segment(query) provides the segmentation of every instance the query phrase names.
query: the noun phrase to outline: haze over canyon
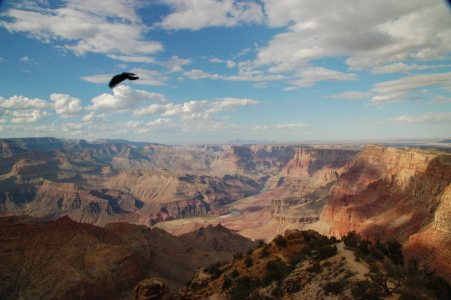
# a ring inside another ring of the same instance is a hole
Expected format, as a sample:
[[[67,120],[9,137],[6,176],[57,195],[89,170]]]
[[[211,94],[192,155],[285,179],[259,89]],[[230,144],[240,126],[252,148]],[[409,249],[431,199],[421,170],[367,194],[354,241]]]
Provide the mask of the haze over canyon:
[[[425,265],[451,283],[451,143],[447,140],[431,145],[389,145],[338,143],[307,143],[296,145],[196,145],[174,146],[151,143],[137,143],[121,140],[97,140],[92,142],[51,138],[0,139],[0,207],[2,248],[0,262],[5,266],[0,279],[0,292],[6,299],[39,297],[63,278],[53,290],[52,297],[95,299],[100,290],[112,299],[123,299],[141,279],[157,276],[166,282],[171,290],[178,289],[195,274],[196,269],[223,259],[230,259],[234,253],[247,251],[259,241],[268,242],[289,230],[314,230],[324,235],[340,238],[355,230],[364,239],[385,242],[395,239],[402,244],[405,258]],[[48,261],[48,269],[40,267],[43,261]],[[52,280],[45,274],[54,273]]]

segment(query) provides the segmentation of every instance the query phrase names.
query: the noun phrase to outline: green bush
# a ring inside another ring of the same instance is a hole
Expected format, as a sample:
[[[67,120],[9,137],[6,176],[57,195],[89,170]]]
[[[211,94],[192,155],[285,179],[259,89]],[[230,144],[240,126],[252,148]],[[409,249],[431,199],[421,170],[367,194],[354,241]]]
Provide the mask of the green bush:
[[[224,280],[222,287],[222,290],[226,290],[227,289],[232,285],[232,281],[230,277],[225,277]]]
[[[247,258],[246,256],[245,263],[246,268],[252,267],[254,263],[253,264],[253,260],[252,257],[248,256]]]
[[[288,266],[288,265],[279,258],[276,258],[278,259],[268,261],[265,267],[265,268],[268,272],[266,273],[262,283],[264,287],[265,286],[269,285],[272,281],[276,280],[280,280],[286,277],[289,273],[291,269]]]
[[[382,292],[380,288],[375,284],[367,280],[363,280],[365,281],[359,281],[355,283],[351,289],[351,293],[355,300],[380,300],[381,298]]]
[[[239,270],[234,269],[231,274],[231,277],[234,278],[238,277],[240,274],[238,271]]]
[[[324,287],[326,294],[331,293],[335,295],[340,295],[349,283],[349,281],[341,278],[335,281],[329,282],[328,281]]]
[[[230,294],[231,298],[231,300],[240,300],[247,299],[252,291],[252,290],[256,288],[256,285],[249,276],[244,276],[239,278],[235,281],[235,285],[232,289]]]
[[[277,235],[274,239],[274,243],[275,242],[277,246],[282,247],[286,247],[287,243],[287,239],[286,239],[282,236],[281,235]]]

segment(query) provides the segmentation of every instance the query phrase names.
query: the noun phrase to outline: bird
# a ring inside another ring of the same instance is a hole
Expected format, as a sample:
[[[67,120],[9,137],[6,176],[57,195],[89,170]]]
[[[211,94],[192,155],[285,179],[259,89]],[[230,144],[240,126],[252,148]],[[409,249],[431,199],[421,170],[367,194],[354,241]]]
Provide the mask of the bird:
[[[137,74],[124,72],[120,74],[114,76],[109,83],[109,87],[112,88],[113,88],[117,85],[123,81],[127,79],[130,80],[136,80],[140,78],[136,75]]]

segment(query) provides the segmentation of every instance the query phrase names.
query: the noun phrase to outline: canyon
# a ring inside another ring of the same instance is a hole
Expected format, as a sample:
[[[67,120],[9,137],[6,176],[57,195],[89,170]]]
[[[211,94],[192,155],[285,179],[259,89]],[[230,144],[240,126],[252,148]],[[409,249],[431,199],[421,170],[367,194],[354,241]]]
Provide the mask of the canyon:
[[[372,144],[235,145],[191,145],[171,146],[159,144],[104,140],[93,141],[46,138],[0,140],[0,216],[7,218],[26,215],[36,218],[24,225],[7,225],[7,231],[17,228],[25,231],[56,227],[67,228],[72,227],[88,232],[80,226],[91,226],[101,232],[124,226],[136,226],[147,235],[158,232],[161,240],[173,240],[184,244],[184,251],[206,255],[210,258],[198,261],[197,267],[204,266],[218,256],[212,253],[223,252],[230,256],[238,247],[228,245],[227,240],[238,235],[247,241],[269,241],[288,230],[303,230],[312,229],[324,235],[340,238],[353,231],[372,241],[388,241],[394,238],[403,244],[406,261],[417,261],[451,282],[451,152],[445,145],[440,148],[416,147],[394,147]],[[133,271],[134,285],[140,280],[160,273],[161,264],[149,272],[149,262],[140,262],[146,271]],[[174,282],[166,275],[167,285],[179,288],[182,281]],[[9,246],[16,251],[23,251],[23,246]],[[130,289],[131,281],[127,279],[127,293]],[[114,298],[121,298],[117,292]]]

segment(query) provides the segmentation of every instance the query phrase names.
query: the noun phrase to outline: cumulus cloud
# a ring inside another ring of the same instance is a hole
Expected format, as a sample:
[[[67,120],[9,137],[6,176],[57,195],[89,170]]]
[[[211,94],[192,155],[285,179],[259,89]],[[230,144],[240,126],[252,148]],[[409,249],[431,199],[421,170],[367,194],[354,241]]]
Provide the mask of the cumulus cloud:
[[[224,98],[213,101],[203,100],[185,102],[181,104],[175,104],[171,103],[165,104],[153,104],[147,107],[139,109],[134,112],[134,116],[143,116],[156,114],[167,117],[180,117],[184,119],[213,119],[210,115],[225,111],[232,111],[239,107],[254,105],[261,103],[257,100],[233,98]]]
[[[0,98],[0,108],[3,109],[24,110],[35,109],[47,109],[52,108],[52,104],[44,100],[36,98],[32,99],[27,97],[14,95],[8,99],[1,97]]]
[[[173,12],[164,18],[159,25],[166,29],[185,29],[198,30],[205,27],[220,26],[233,26],[246,23],[261,23],[264,19],[264,15],[261,6],[257,3],[249,1],[244,2],[231,0],[163,0],[162,2],[166,3],[172,8]]]
[[[128,86],[124,85],[119,85],[113,89],[113,94],[105,93],[94,98],[90,101],[94,104],[86,107],[87,110],[108,110],[123,111],[130,110],[136,108],[140,104],[147,101],[154,101],[158,103],[162,103],[166,101],[165,96],[161,94],[154,93],[141,90],[135,90]]]
[[[84,116],[83,115],[82,121],[87,122],[94,122],[103,121],[107,121],[108,117],[108,115],[104,114],[97,114],[93,111],[92,111]]]
[[[80,99],[64,94],[58,94],[54,93],[50,95],[50,100],[54,101],[55,102],[54,106],[56,113],[62,117],[63,118],[68,118],[80,113],[82,109],[81,103],[82,103]]]
[[[235,108],[245,106],[256,105],[260,103],[260,102],[256,100],[248,99],[232,98],[228,97],[228,98],[219,99],[215,101],[210,103],[209,106],[210,107],[207,111],[207,113],[217,113],[223,111],[227,111],[237,109]]]
[[[428,114],[412,115],[405,115],[397,117],[391,118],[388,120],[390,121],[406,123],[451,123],[451,113],[426,113]]]
[[[405,100],[408,93],[417,89],[432,86],[447,86],[451,85],[451,72],[447,73],[425,74],[420,74],[403,77],[399,79],[391,81],[377,83],[371,91],[372,92],[378,94],[371,98],[371,102],[376,104],[380,103],[393,102]]]
[[[11,111],[7,110],[6,112],[5,110],[4,116],[9,117],[11,122],[14,123],[32,123],[40,121],[49,117],[52,114],[45,111],[36,110],[30,111]]]
[[[4,27],[11,32],[22,32],[33,38],[46,42],[54,42],[64,48],[72,51],[79,56],[87,52],[106,53],[117,53],[131,55],[138,53],[143,54],[151,54],[162,50],[164,46],[159,42],[144,40],[145,27],[140,21],[129,2],[115,0],[110,2],[105,0],[97,1],[68,0],[65,7],[52,8],[45,6],[39,6],[39,2],[25,2],[16,5],[21,9],[12,8],[3,13],[8,19],[0,23]]]
[[[451,50],[451,21],[449,17],[449,12],[444,1],[436,0],[427,1],[417,0],[405,0],[395,1],[385,0],[377,1],[355,0],[348,1],[345,5],[338,1],[311,1],[307,0],[291,1],[263,0],[268,24],[273,27],[288,26],[287,31],[276,35],[266,46],[258,49],[258,57],[256,61],[257,65],[283,66],[286,70],[290,66],[292,71],[299,67],[306,67],[312,60],[328,57],[350,57],[345,61],[351,68],[356,69],[374,67],[393,62],[406,61],[410,59],[425,60],[434,60],[441,57],[445,57]]]

